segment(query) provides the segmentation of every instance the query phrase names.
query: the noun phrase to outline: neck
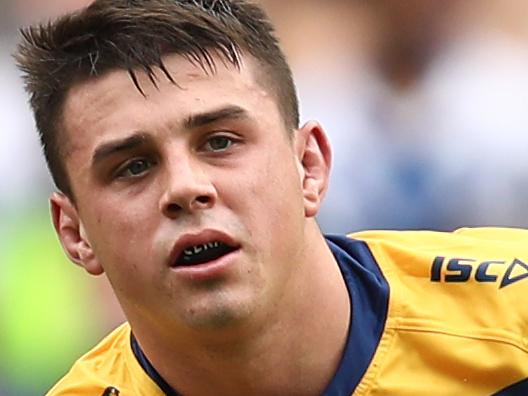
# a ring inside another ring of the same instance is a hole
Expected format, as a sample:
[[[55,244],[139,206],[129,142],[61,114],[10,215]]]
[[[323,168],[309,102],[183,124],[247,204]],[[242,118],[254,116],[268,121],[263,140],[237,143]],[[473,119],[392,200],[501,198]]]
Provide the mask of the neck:
[[[309,250],[304,255],[305,261],[294,275],[284,294],[263,322],[250,324],[236,329],[236,336],[213,340],[196,337],[183,343],[181,338],[173,336],[169,339],[149,337],[134,330],[144,351],[163,378],[177,391],[186,395],[210,395],[213,388],[215,395],[249,394],[256,395],[286,394],[291,395],[318,395],[322,393],[337,369],[347,338],[350,313],[350,302],[346,287],[338,266],[329,248],[314,223],[314,227]]]

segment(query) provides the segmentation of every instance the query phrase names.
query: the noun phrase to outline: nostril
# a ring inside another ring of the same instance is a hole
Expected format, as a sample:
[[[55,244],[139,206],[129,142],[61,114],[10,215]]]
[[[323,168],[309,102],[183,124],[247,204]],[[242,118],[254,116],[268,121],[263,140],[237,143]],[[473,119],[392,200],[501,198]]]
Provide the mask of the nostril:
[[[181,210],[182,209],[181,206],[178,205],[174,203],[172,203],[167,206],[167,211],[170,213],[175,213]]]
[[[165,215],[172,218],[179,216],[183,212],[191,212],[197,210],[207,209],[213,206],[215,201],[214,197],[205,194],[201,195],[195,195],[193,199],[187,200],[182,198],[179,203],[178,200],[174,200],[171,202],[167,202],[163,206],[162,210]]]
[[[210,202],[211,198],[207,196],[203,195],[204,196],[198,196],[196,199],[196,201],[202,204],[206,204]]]

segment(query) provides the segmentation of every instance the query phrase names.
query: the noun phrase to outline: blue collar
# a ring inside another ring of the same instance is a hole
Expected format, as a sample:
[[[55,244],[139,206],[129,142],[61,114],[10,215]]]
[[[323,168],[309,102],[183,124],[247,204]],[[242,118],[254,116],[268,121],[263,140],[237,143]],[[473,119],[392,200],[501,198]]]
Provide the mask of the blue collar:
[[[131,333],[131,347],[134,354],[138,362],[147,374],[158,386],[165,394],[167,396],[182,396],[177,392],[166,382],[152,365],[148,359],[144,354],[141,348],[134,335]]]
[[[338,263],[347,287],[352,304],[352,311],[348,337],[341,361],[335,375],[323,394],[325,396],[348,396],[352,394],[368,369],[379,343],[384,330],[388,310],[389,292],[389,286],[371,252],[366,243],[343,236],[331,236],[325,237]]]

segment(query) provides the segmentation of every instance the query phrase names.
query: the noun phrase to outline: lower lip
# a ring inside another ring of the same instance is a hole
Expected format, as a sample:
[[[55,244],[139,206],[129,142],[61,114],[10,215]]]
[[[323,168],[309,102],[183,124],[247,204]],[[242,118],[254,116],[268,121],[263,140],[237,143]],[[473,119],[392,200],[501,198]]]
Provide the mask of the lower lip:
[[[221,277],[229,268],[233,263],[240,251],[240,248],[232,252],[212,261],[206,263],[189,266],[179,266],[173,267],[173,271],[177,273],[179,276],[184,277],[193,281],[206,281]]]

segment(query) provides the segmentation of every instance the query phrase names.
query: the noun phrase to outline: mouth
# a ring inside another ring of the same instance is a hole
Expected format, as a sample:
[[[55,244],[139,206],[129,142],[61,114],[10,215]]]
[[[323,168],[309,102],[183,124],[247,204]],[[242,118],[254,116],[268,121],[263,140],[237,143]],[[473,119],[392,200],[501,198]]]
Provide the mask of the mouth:
[[[237,248],[220,241],[215,241],[207,243],[195,245],[184,248],[182,252],[175,261],[175,266],[189,266],[203,264],[216,260],[238,249]]]
[[[171,254],[171,267],[187,267],[210,263],[215,261],[240,249],[240,245],[235,242],[231,237],[221,232],[213,230],[205,230],[197,234],[187,234],[179,238]]]

